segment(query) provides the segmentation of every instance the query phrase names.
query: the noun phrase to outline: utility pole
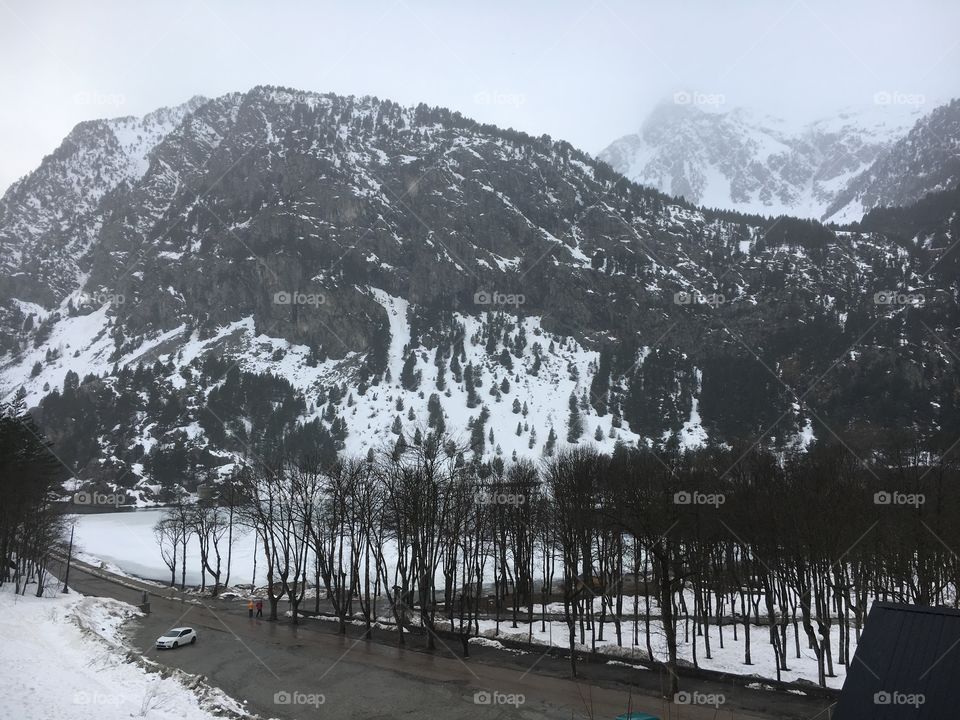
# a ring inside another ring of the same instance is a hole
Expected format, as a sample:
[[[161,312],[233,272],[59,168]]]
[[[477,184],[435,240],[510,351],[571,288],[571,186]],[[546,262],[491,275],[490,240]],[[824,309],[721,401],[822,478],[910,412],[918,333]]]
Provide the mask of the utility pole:
[[[252,590],[256,589],[255,581],[256,579],[257,550],[258,536],[256,532],[254,532],[255,543],[254,547],[253,560],[253,574],[251,582]]]
[[[73,540],[74,536],[75,522],[71,526],[71,534],[69,544],[66,568],[64,579],[64,584],[62,592],[65,594],[69,592],[68,586],[70,565],[71,561]]]
[[[226,575],[224,586],[229,588],[229,582],[231,570],[234,513],[235,503],[235,477],[232,473],[228,480],[229,494],[229,509],[228,532],[227,564]],[[218,503],[221,501],[218,495]]]

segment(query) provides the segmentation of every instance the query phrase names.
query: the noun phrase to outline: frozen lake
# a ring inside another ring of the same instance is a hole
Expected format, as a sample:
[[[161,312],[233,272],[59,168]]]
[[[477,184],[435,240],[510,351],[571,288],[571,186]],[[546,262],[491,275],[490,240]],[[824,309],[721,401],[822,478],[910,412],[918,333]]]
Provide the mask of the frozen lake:
[[[88,554],[90,559],[78,554],[81,560],[103,560],[127,573],[143,578],[169,582],[171,572],[164,563],[153,530],[163,513],[163,509],[147,509],[128,512],[98,513],[76,515],[75,552]],[[254,583],[257,587],[266,585],[266,567],[262,547],[257,543],[254,533],[244,526],[234,525],[230,580],[231,585]],[[200,585],[201,579],[199,544],[193,535],[187,545],[187,566],[186,581],[188,585]],[[392,543],[385,547],[386,560],[391,574],[396,562],[396,549]],[[222,564],[221,582],[226,580],[227,544],[225,534],[221,544]],[[178,549],[178,566],[176,582],[180,582],[180,558]],[[252,577],[256,552],[256,578]],[[437,581],[442,584],[442,575],[438,569]],[[311,574],[313,562],[311,554],[309,562]],[[207,582],[212,584],[212,577],[207,573]]]
[[[163,512],[160,508],[128,512],[102,513],[78,515],[75,530],[75,549],[113,564],[125,572],[144,578],[169,581],[170,571],[163,562],[153,531]],[[230,584],[240,584],[253,582],[252,575],[255,539],[253,534],[235,525]],[[196,537],[192,537],[187,547],[187,583],[199,585],[201,581],[199,548]],[[265,584],[265,567],[261,556],[258,560],[256,584]],[[226,536],[222,548],[222,580],[226,579]],[[181,579],[178,567],[177,582]]]

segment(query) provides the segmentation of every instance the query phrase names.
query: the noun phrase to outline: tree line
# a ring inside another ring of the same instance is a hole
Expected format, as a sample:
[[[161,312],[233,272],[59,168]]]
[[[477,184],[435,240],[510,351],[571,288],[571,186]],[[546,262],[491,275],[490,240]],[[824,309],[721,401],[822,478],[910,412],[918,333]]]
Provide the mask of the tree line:
[[[576,675],[578,652],[595,652],[605,639],[644,650],[668,669],[675,685],[680,637],[692,647],[694,664],[712,655],[711,643],[743,637],[744,665],[751,666],[756,632],[776,655],[777,680],[805,648],[817,657],[819,684],[849,661],[872,599],[922,604],[956,604],[960,565],[952,548],[960,547],[960,504],[953,490],[959,478],[955,455],[935,455],[919,444],[893,439],[878,449],[819,444],[805,453],[782,455],[759,448],[727,447],[692,451],[619,448],[609,455],[585,445],[568,446],[538,465],[530,461],[469,463],[450,438],[427,431],[420,442],[326,465],[315,458],[278,453],[271,461],[252,462],[227,482],[233,503],[200,505],[184,515],[181,525],[200,539],[201,563],[219,586],[223,536],[234,522],[255,534],[266,572],[270,619],[277,619],[280,600],[286,599],[297,623],[310,587],[321,589],[344,633],[348,622],[360,622],[368,636],[384,613],[391,615],[402,645],[408,631],[422,632],[431,649],[442,635],[459,639],[465,656],[482,619],[528,629],[559,616],[567,627],[572,672]],[[173,507],[164,521],[176,524],[181,509]],[[665,650],[655,647],[650,637],[662,632]],[[830,639],[834,629],[840,641],[836,651]],[[317,592],[313,610],[319,613],[322,600]]]
[[[64,538],[65,519],[54,503],[63,492],[59,484],[65,477],[65,470],[56,459],[47,440],[25,407],[25,394],[20,390],[12,402],[0,404],[0,560],[3,564],[0,574],[0,585],[11,582],[17,594],[25,594],[29,585],[36,583],[36,595],[41,596],[44,588],[51,549],[59,546]]]

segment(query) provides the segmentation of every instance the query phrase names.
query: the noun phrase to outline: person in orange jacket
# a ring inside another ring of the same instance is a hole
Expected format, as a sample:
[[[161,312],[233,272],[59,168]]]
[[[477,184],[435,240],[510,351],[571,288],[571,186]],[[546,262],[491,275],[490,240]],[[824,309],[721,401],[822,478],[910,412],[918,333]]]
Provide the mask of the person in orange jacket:
[[[247,605],[248,613],[248,617],[252,618],[253,617],[254,607],[254,603],[253,598],[249,599]]]

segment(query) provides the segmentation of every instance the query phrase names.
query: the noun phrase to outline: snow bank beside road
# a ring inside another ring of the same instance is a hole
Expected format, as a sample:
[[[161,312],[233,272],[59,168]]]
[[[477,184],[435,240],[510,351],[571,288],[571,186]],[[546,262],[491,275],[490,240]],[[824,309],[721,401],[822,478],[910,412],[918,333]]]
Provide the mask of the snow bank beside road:
[[[40,598],[14,595],[7,585],[0,589],[0,634],[3,638],[4,669],[0,676],[0,695],[3,699],[5,716],[22,720],[48,720],[53,717],[74,720],[127,720],[131,717],[144,717],[153,720],[205,720],[245,714],[240,705],[218,691],[205,692],[203,700],[179,678],[182,674],[153,673],[126,659],[127,650],[120,629],[124,620],[138,612],[134,607],[115,600],[71,594]]]

